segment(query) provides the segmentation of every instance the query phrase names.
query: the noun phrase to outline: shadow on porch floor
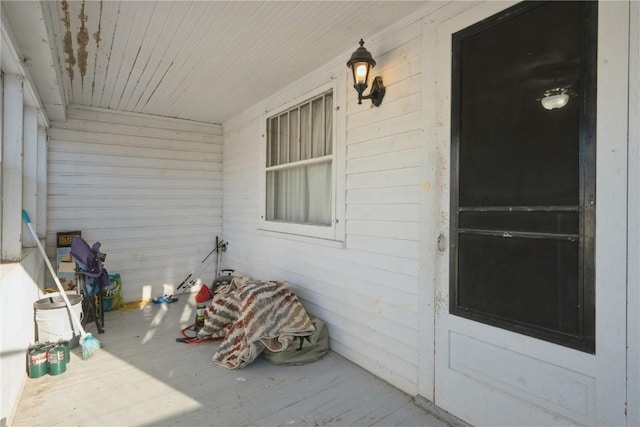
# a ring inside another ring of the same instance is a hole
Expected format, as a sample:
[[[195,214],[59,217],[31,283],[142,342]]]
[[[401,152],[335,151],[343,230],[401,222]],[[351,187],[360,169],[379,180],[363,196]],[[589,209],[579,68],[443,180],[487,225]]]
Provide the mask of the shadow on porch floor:
[[[321,360],[308,365],[285,367],[272,365],[260,358],[244,369],[230,371],[210,361],[219,341],[193,345],[176,342],[180,329],[192,323],[194,318],[194,299],[184,295],[177,302],[166,305],[149,305],[145,307],[106,313],[105,334],[95,335],[103,346],[90,360],[82,361],[80,347],[72,350],[71,360],[64,374],[27,379],[13,422],[14,426],[114,426],[171,426],[175,425],[196,426],[356,425],[371,426],[443,426],[448,425],[415,404],[412,398],[333,352]]]

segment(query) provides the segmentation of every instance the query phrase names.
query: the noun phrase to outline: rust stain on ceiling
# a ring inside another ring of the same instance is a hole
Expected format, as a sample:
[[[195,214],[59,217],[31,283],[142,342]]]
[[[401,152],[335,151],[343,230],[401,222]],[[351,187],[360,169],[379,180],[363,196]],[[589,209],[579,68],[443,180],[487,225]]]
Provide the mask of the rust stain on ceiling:
[[[79,16],[81,26],[78,32],[77,37],[78,46],[77,53],[78,66],[81,77],[83,83],[86,73],[87,69],[88,55],[87,48],[89,41],[89,33],[86,27],[87,16],[85,13],[85,3],[83,0]]]
[[[74,70],[73,68],[76,63],[76,60],[73,49],[72,42],[71,23],[69,11],[69,5],[67,0],[62,0],[61,5],[63,13],[63,17],[62,21],[64,25],[65,29],[65,33],[63,37],[63,50],[66,57],[65,61],[67,65],[66,69],[69,76],[70,81],[73,82],[74,76]]]
[[[92,97],[93,99],[95,88],[95,81],[96,73],[98,58],[98,54],[101,40],[102,20],[103,1],[100,0],[100,10],[99,14],[98,27],[97,31],[93,33],[93,37],[95,41],[96,45],[96,52],[94,57],[93,78],[92,77],[91,92]]]

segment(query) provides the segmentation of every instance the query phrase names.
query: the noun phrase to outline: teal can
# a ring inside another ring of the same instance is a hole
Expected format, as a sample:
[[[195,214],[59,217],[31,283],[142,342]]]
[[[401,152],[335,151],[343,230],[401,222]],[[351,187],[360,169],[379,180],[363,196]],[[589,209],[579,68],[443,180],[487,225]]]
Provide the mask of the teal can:
[[[61,345],[64,349],[65,353],[65,361],[67,364],[70,363],[70,344],[68,340],[60,340],[57,345]]]
[[[49,350],[47,357],[47,361],[49,372],[52,376],[61,374],[65,372],[66,368],[65,351],[64,346],[60,345],[56,345]]]
[[[39,378],[47,373],[47,351],[41,347],[31,349],[28,353],[28,372],[29,378]]]

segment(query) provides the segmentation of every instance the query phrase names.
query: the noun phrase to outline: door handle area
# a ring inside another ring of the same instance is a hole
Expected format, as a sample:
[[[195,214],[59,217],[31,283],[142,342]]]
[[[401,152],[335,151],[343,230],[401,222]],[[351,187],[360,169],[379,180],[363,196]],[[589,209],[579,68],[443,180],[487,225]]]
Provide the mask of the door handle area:
[[[444,253],[446,250],[446,238],[443,233],[440,233],[437,239],[437,246],[438,250],[440,253]]]

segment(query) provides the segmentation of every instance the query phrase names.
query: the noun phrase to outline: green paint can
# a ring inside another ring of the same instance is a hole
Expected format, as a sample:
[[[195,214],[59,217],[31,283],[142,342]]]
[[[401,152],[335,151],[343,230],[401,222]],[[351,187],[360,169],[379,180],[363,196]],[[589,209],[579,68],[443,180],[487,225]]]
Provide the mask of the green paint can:
[[[29,378],[39,378],[47,373],[47,351],[40,346],[36,348],[31,349],[28,353],[28,372]]]
[[[50,375],[56,375],[64,373],[66,370],[65,349],[63,345],[56,345],[49,350],[47,357],[48,366]]]
[[[70,342],[67,340],[60,340],[57,345],[61,345],[64,349],[65,353],[65,361],[67,364],[70,363]]]

